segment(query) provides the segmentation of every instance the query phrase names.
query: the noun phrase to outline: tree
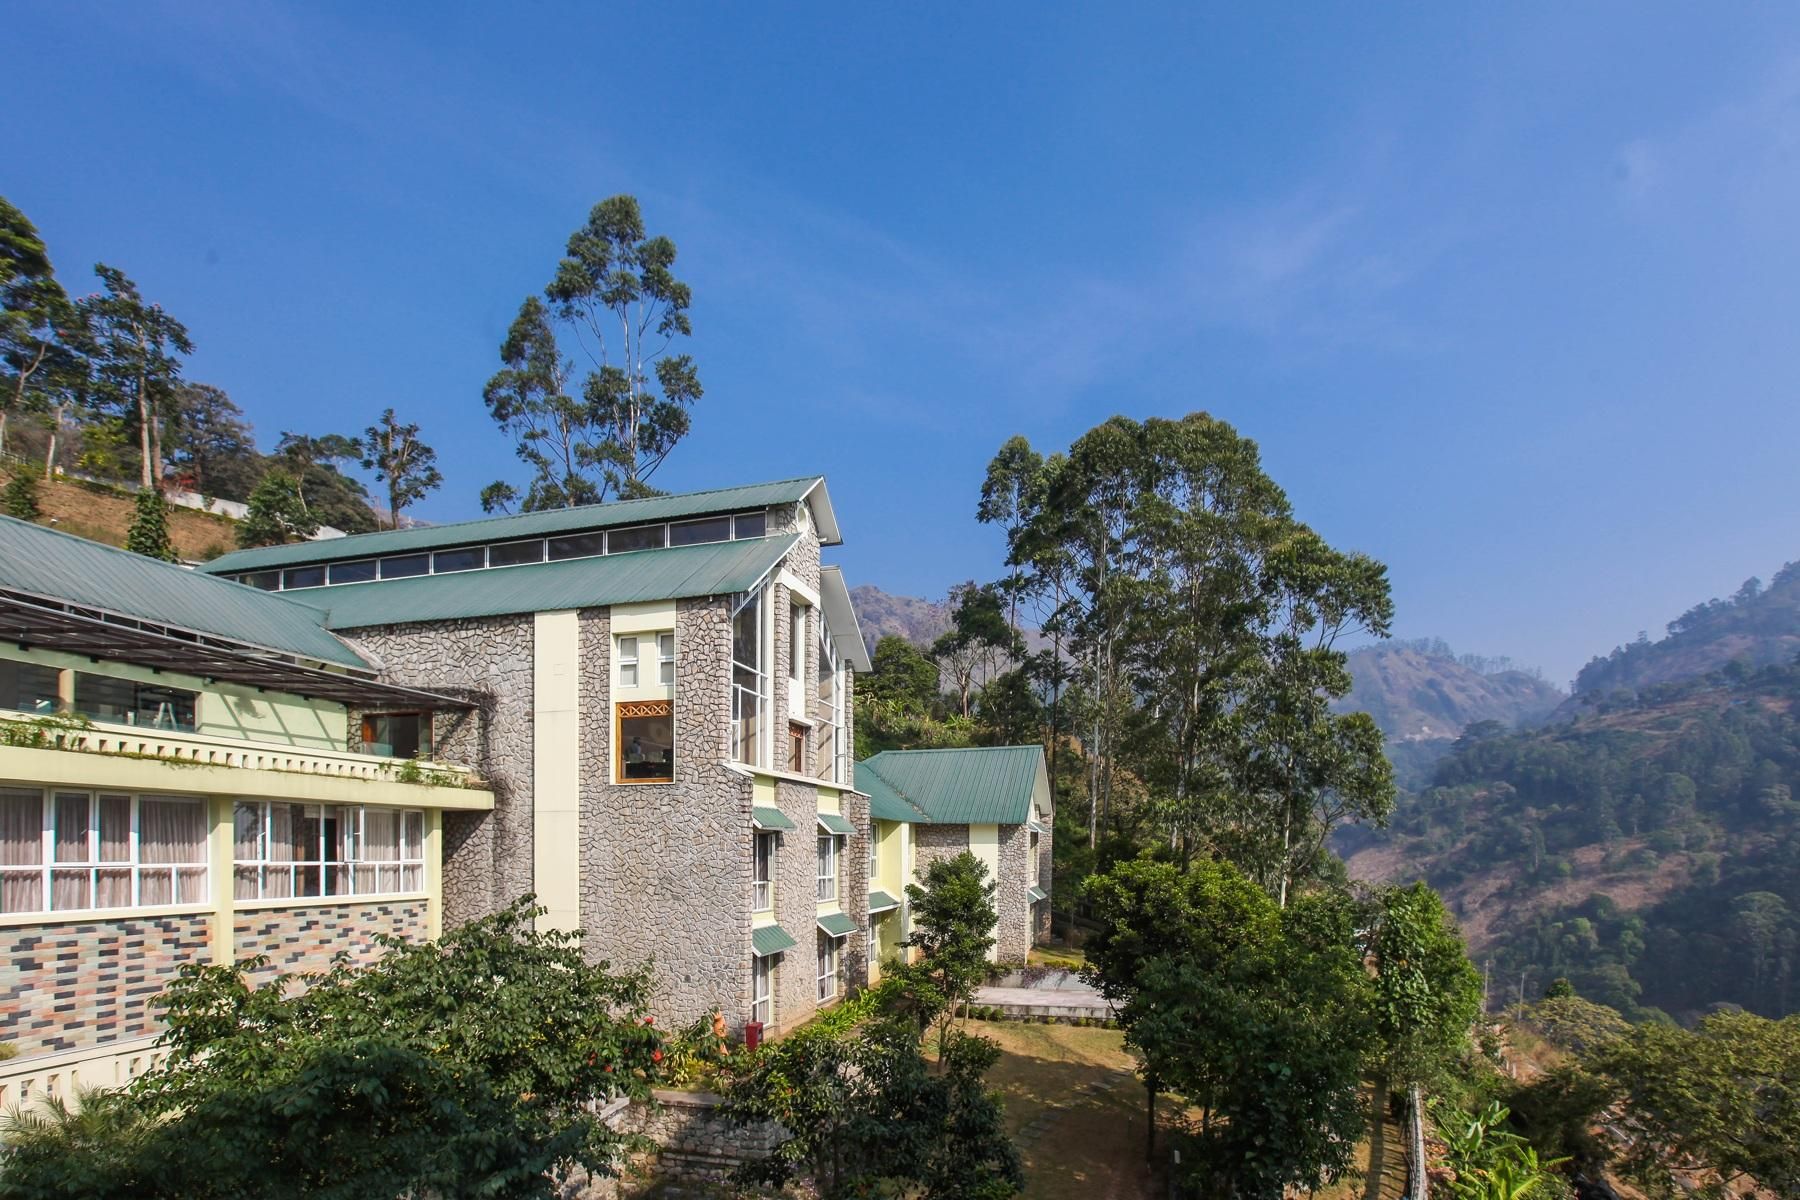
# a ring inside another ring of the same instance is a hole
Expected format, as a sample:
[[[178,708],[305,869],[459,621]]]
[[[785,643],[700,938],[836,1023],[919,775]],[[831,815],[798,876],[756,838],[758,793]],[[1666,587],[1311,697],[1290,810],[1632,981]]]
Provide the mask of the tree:
[[[1020,640],[1007,623],[998,594],[992,589],[969,583],[952,588],[952,627],[937,639],[932,648],[932,655],[952,680],[958,691],[962,716],[969,717],[972,687],[978,677],[985,681],[998,673],[998,664],[1009,657],[1016,658],[1023,652]]]
[[[903,636],[889,634],[879,638],[872,656],[873,672],[857,679],[858,696],[867,695],[874,699],[897,706],[904,712],[922,715],[928,713],[938,694],[939,671],[934,662]]]
[[[1044,711],[1028,674],[1023,668],[1000,673],[988,681],[977,702],[977,716],[992,745],[1014,745],[1041,741],[1044,731]]]
[[[137,494],[133,519],[128,529],[126,548],[135,553],[168,562],[174,562],[177,556],[170,536],[167,503],[161,492],[154,488],[143,488]]]
[[[343,465],[360,462],[364,450],[359,440],[339,433],[314,436],[283,432],[275,450],[276,464],[294,479],[301,504],[318,525],[329,525],[349,533],[370,532],[380,525],[368,502],[368,492],[362,483],[344,472]]]
[[[320,523],[309,514],[294,477],[282,470],[270,470],[251,494],[246,516],[236,529],[239,548],[279,545],[307,539],[317,532]]]
[[[377,480],[386,482],[392,528],[399,529],[402,509],[442,485],[442,477],[435,465],[436,451],[419,439],[419,425],[398,423],[393,408],[385,410],[379,422],[366,430],[362,444],[364,448],[363,467],[374,471]]]
[[[946,1004],[939,1019],[940,1055],[947,1043],[957,1005],[966,1003],[987,972],[998,916],[993,900],[998,885],[987,878],[987,867],[968,850],[953,857],[934,859],[922,872],[923,884],[909,883],[906,888],[911,910],[911,935],[904,944],[922,951],[923,966]]]
[[[194,353],[186,328],[157,304],[145,302],[136,283],[115,268],[99,263],[95,268],[104,291],[87,303],[93,334],[98,387],[101,401],[115,412],[136,432],[140,457],[140,487],[162,487],[164,425],[174,414],[182,357]]]
[[[517,443],[517,453],[534,471],[522,502],[527,511],[650,494],[649,478],[690,428],[690,410],[703,392],[690,356],[667,353],[675,338],[691,336],[691,289],[672,275],[677,247],[668,237],[647,235],[637,199],[620,194],[597,204],[567,242],[566,251],[544,293],[553,310],[532,296],[525,301],[501,349],[503,370],[490,379],[484,394],[492,417]],[[560,322],[590,365],[577,397],[567,391],[575,366],[558,344],[556,322]],[[501,482],[483,490],[483,504],[490,510],[519,502],[517,490]]]
[[[67,337],[75,321],[75,310],[55,276],[46,245],[31,221],[4,197],[0,197],[0,455],[5,453],[9,420],[16,415],[49,407],[43,398],[53,390],[56,373],[67,369],[72,356]]]
[[[981,489],[976,516],[980,523],[1001,525],[1011,545],[1042,505],[1045,482],[1043,457],[1034,450],[1026,438],[1016,435],[1004,443],[989,464]],[[1019,603],[1033,588],[1034,582],[1029,572],[1020,569],[996,585],[1008,602],[1008,621],[1015,634],[1022,634],[1018,616]]]
[[[41,515],[37,479],[22,470],[11,478],[0,497],[0,502],[4,507],[6,514],[20,520],[34,521]]]
[[[203,383],[183,383],[177,388],[174,418],[169,427],[169,468],[178,486],[201,495],[246,502],[262,473],[261,456],[257,453],[251,429],[241,410],[223,389]]]
[[[593,1175],[610,1175],[624,1142],[594,1111],[614,1096],[645,1100],[662,1075],[663,1040],[644,1012],[650,981],[644,973],[615,975],[584,960],[578,934],[531,931],[538,909],[526,899],[426,944],[382,935],[383,957],[365,967],[341,963],[321,974],[250,983],[265,960],[222,966],[188,966],[161,996],[167,1058],[100,1108],[107,1119],[96,1136],[82,1132],[61,1149],[47,1136],[27,1155],[10,1154],[0,1165],[0,1194],[11,1196],[279,1197],[432,1195],[548,1198],[557,1193],[550,1172],[575,1162]],[[109,1187],[93,1186],[97,1169],[110,1172]]]

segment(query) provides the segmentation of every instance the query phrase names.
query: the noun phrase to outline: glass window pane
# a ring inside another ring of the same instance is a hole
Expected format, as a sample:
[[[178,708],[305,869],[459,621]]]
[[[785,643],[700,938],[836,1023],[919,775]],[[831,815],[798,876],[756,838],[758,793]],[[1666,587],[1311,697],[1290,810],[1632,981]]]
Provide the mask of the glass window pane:
[[[131,797],[119,795],[101,795],[99,799],[99,854],[97,862],[127,863],[131,861],[130,835],[131,831]]]
[[[316,587],[325,584],[326,569],[322,564],[288,569],[284,573],[283,588],[288,589]]]
[[[731,539],[731,519],[727,515],[673,523],[668,527],[669,546],[679,546],[725,541]]]
[[[377,569],[375,559],[367,559],[347,562],[332,563],[329,567],[329,582],[333,584],[345,584],[371,581],[375,579]]]
[[[629,660],[635,661],[638,656],[638,641],[636,637],[627,636],[619,638],[619,656],[622,661]]]
[[[43,860],[43,799],[41,791],[0,787],[0,867],[40,865]],[[20,911],[7,907],[4,911]]]
[[[41,715],[55,713],[58,703],[58,670],[37,664],[5,659],[0,659],[0,708]]]
[[[87,794],[58,793],[55,798],[54,862],[84,863],[89,861],[90,803]]]
[[[423,890],[423,866],[418,864],[413,864],[403,867],[402,891],[414,892]]]
[[[234,869],[234,897],[239,900],[260,898],[261,890],[259,882],[261,874],[259,868],[252,866],[239,866]]]
[[[74,680],[74,710],[94,720],[126,724],[133,718],[137,710],[136,688],[132,681],[77,671]]]
[[[91,879],[89,869],[72,870],[56,870],[52,872],[52,909],[62,911],[91,908]]]
[[[44,910],[43,883],[41,870],[21,871],[0,870],[0,913],[17,913],[40,912]]]
[[[386,557],[380,560],[380,578],[389,579],[414,577],[426,574],[429,569],[429,556],[424,553],[411,554]]]
[[[740,539],[761,537],[766,534],[767,512],[739,513],[735,517],[735,537]]]
[[[433,557],[433,569],[435,573],[450,573],[483,568],[485,564],[485,547],[470,547],[453,550],[437,552]]]
[[[490,567],[517,565],[543,562],[545,550],[543,539],[498,544],[488,547],[488,561]]]
[[[140,881],[140,903],[146,906],[171,904],[175,902],[175,894],[171,873],[168,869],[142,870]],[[107,902],[102,898],[103,907]]]
[[[202,863],[207,862],[207,825],[205,805],[197,801],[147,798],[140,800],[139,861],[147,864]]]
[[[674,771],[672,706],[664,702],[650,703],[626,703],[619,706],[619,754],[618,779],[623,782],[672,781]]]
[[[240,577],[241,582],[249,586],[271,591],[279,590],[281,582],[281,573],[278,569],[247,573]]]
[[[177,893],[177,903],[202,903],[208,899],[207,868],[197,868],[185,867],[176,869]]]
[[[261,805],[239,802],[234,805],[234,858],[239,861],[255,861],[260,857],[259,852],[263,810]]]
[[[590,533],[551,538],[548,542],[548,558],[553,561],[601,555],[605,547],[605,535],[601,532]]]
[[[610,531],[608,539],[608,552],[614,554],[646,549],[664,547],[664,525],[654,525],[624,528]]]
[[[145,727],[189,732],[194,731],[197,693],[140,683],[136,688],[133,723]]]
[[[404,814],[404,837],[402,857],[411,860],[419,860],[423,858],[423,813],[416,811],[409,811]]]

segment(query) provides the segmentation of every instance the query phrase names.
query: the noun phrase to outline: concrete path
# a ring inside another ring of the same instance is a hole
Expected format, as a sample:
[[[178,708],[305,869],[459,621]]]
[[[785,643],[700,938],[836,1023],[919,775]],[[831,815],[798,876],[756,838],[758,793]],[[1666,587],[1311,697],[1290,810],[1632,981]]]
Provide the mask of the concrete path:
[[[1059,980],[1059,986],[1049,987],[1005,986],[986,986],[976,989],[973,1000],[974,1004],[1001,1008],[1008,1016],[1046,1016],[1062,1018],[1107,1018],[1112,1016],[1111,1006],[1096,989],[1074,977]]]

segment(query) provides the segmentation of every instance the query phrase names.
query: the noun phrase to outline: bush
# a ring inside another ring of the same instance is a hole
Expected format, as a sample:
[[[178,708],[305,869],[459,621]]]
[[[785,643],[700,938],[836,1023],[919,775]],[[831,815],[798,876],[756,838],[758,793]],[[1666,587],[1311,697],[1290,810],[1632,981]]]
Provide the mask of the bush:
[[[36,521],[40,515],[40,509],[37,478],[31,472],[22,470],[9,481],[0,497],[0,502],[8,515],[21,520]]]

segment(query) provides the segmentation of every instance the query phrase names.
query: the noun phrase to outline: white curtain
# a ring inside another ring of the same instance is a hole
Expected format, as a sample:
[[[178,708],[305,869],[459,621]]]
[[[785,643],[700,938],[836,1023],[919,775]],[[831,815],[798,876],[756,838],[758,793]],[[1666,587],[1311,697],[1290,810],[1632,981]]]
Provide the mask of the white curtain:
[[[89,861],[89,833],[90,799],[86,794],[58,793],[55,797],[54,860],[59,863],[85,863]]]
[[[204,805],[196,800],[145,798],[140,802],[140,861],[147,865],[172,864],[204,864],[207,858],[207,824]]]
[[[43,798],[41,792],[18,789],[0,789],[0,867],[41,867],[43,859],[42,823],[43,819]],[[0,870],[0,912],[15,913],[40,911],[44,908],[43,885],[41,870],[25,871]]]

